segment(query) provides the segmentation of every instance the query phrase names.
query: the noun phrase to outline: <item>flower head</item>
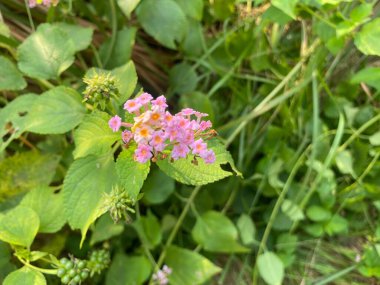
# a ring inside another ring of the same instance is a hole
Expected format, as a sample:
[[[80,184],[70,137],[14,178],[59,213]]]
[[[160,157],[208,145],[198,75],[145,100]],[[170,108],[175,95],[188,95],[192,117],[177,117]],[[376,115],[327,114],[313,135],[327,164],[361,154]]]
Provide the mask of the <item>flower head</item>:
[[[149,103],[150,103],[150,102],[153,98],[150,94],[145,92],[146,93],[143,93],[138,97],[135,99],[137,103],[142,104],[140,105],[145,105]]]
[[[207,150],[200,155],[202,159],[203,158],[205,162],[205,163],[210,164],[214,163],[216,159],[215,154],[213,150],[209,149],[210,150]]]
[[[168,106],[166,102],[166,98],[162,95],[156,98],[156,99],[151,101],[153,107],[157,107],[155,106],[162,108],[160,109],[164,109],[168,107]]]
[[[141,163],[145,163],[152,158],[152,149],[150,146],[143,144],[139,144],[135,152],[135,160]]]
[[[113,131],[113,132],[117,132],[120,129],[121,125],[121,118],[117,115],[116,115],[110,119],[108,123],[110,127]]]
[[[142,105],[138,102],[135,100],[127,100],[125,104],[124,105],[124,109],[128,111],[129,113],[133,113],[138,112],[140,108]]]
[[[169,283],[168,274],[169,276],[172,272],[172,269],[170,268],[166,265],[164,265],[162,269],[163,270],[159,270],[154,274],[153,275],[153,280],[157,283],[155,284],[162,285],[166,285]]]

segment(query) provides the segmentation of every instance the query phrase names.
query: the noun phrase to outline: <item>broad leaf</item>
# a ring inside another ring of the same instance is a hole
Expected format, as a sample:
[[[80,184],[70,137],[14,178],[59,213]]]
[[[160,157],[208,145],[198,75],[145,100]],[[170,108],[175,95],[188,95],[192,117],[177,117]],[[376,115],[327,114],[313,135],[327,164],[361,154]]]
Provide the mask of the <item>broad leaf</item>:
[[[135,67],[133,62],[131,61],[130,61],[124,65],[119,67],[112,70],[112,74],[114,75],[118,82],[117,81],[117,86],[120,93],[120,103],[124,104],[127,99],[131,96],[136,87],[137,81],[137,75]]]
[[[221,213],[214,211],[208,211],[201,216],[197,218],[196,223],[192,231],[192,235],[195,241],[202,246],[205,250],[213,252],[220,252],[224,253],[237,252],[249,252],[249,249],[244,247],[237,242],[238,236],[238,231],[234,225],[226,216]]]
[[[12,62],[7,58],[3,56],[0,56],[0,91],[5,90],[21,90],[25,88],[27,84],[22,75],[13,62]]]
[[[162,237],[161,227],[159,222],[157,218],[149,211],[147,216],[142,216],[133,223],[133,226],[136,230],[141,240],[149,249],[153,249],[158,245],[161,243]]]
[[[246,214],[242,214],[239,218],[237,222],[237,227],[239,231],[242,243],[245,245],[250,245],[255,242],[255,238],[256,228],[250,216]]]
[[[331,220],[327,222],[324,226],[324,230],[328,235],[332,236],[336,234],[343,233],[347,233],[348,231],[349,225],[348,221],[344,218],[338,215],[334,215],[331,219]]]
[[[169,48],[175,49],[176,45],[175,41],[181,41],[184,37],[187,30],[187,25],[186,16],[179,5],[173,0],[143,0],[136,10],[138,19],[145,31],[160,43]]]
[[[124,14],[129,18],[130,18],[130,16],[133,11],[137,6],[141,0],[117,0],[117,3]]]
[[[81,102],[81,97],[74,89],[66,87],[60,86],[43,93],[36,101],[30,111],[29,121],[31,120],[28,130],[32,132],[44,134],[62,134],[76,127],[81,121],[86,112],[85,108]]]
[[[156,169],[153,171],[151,171],[145,183],[144,182],[143,190],[144,194],[143,199],[150,204],[158,204],[164,202],[173,192],[175,188],[175,184],[174,180],[161,171]]]
[[[18,48],[19,61],[18,66],[21,71],[30,77],[42,79],[49,79],[58,78],[60,74],[70,66],[74,61],[75,45],[68,35],[58,27],[50,24],[45,23],[38,26],[37,31],[27,38]]]
[[[143,164],[138,162],[134,160],[133,155],[133,149],[129,149],[123,151],[119,156],[116,163],[116,171],[119,178],[120,184],[125,190],[129,196],[129,197],[133,199],[137,199],[137,197],[145,180],[146,179],[150,169],[150,163],[149,161]]]
[[[296,221],[304,219],[304,215],[302,210],[298,205],[294,203],[291,200],[285,199],[281,207],[282,212],[291,220],[294,221]]]
[[[104,214],[96,223],[94,229],[92,230],[92,234],[90,244],[93,245],[96,243],[107,240],[122,233],[124,229],[124,225],[115,223],[111,218],[110,215]]]
[[[91,44],[93,32],[93,29],[88,27],[84,27],[77,25],[70,24],[62,22],[60,23],[54,23],[54,26],[58,27],[68,35],[73,43],[74,43],[74,51],[77,52],[85,49]]]
[[[30,190],[39,185],[49,185],[55,174],[55,170],[61,157],[54,155],[43,155],[36,152],[22,152],[0,161],[0,198],[10,197],[23,192]]]
[[[60,193],[55,193],[54,189],[46,186],[41,186],[36,188],[31,191],[25,196],[21,202],[21,205],[28,207],[32,209],[38,214],[40,222],[39,232],[44,233],[52,233],[56,232],[62,228],[66,221],[64,213],[63,200],[63,195]]]
[[[281,285],[284,277],[284,266],[282,262],[278,256],[274,253],[268,251],[258,257],[257,262],[258,269],[261,276],[265,281],[267,284],[272,285]]]
[[[113,132],[109,126],[108,122],[111,116],[103,112],[97,111],[85,116],[82,122],[79,127],[74,133],[74,139],[76,147],[73,154],[75,158],[84,157],[91,154],[101,155],[109,152],[113,143],[118,140],[121,140],[121,132]]]
[[[29,248],[33,242],[34,239],[38,231],[40,223],[39,218],[36,212],[30,208],[22,206],[19,206],[9,211],[4,215],[0,217],[0,239],[4,241],[13,245],[17,245],[22,246]]]
[[[306,214],[309,219],[316,222],[327,221],[331,218],[331,214],[330,211],[326,210],[326,209],[316,205],[312,205],[307,209]]]
[[[186,0],[175,0],[182,9],[187,16],[199,21],[202,20],[203,13],[203,9],[204,3],[203,5],[203,0],[194,0],[190,1]]]
[[[24,266],[24,267],[9,274],[5,279],[3,285],[47,285],[46,280],[44,276],[41,272],[31,269],[28,267]]]
[[[294,19],[296,18],[296,14],[295,10],[296,6],[299,1],[300,0],[285,0],[287,1],[279,0],[272,0],[272,5],[276,7]]]
[[[352,77],[350,82],[354,84],[359,84],[363,82],[377,89],[378,90],[380,90],[380,67],[368,67],[361,70]]]
[[[138,285],[142,284],[149,278],[151,271],[151,265],[148,259],[144,256],[127,256],[123,254],[119,253],[113,259],[111,266],[107,272],[106,281],[106,285]]]
[[[197,74],[193,68],[189,64],[185,63],[181,63],[176,65],[170,70],[169,75],[169,84],[172,91],[180,94],[192,92],[195,90],[198,82],[198,78]]]
[[[71,165],[64,181],[63,191],[65,212],[68,222],[72,229],[80,229],[82,234],[82,244],[89,227],[104,211],[103,203],[104,193],[109,193],[116,182],[115,168],[112,154],[108,154],[100,157],[90,156],[78,159]]]
[[[170,284],[183,285],[194,285],[203,284],[209,279],[213,276],[221,271],[221,269],[208,260],[208,259],[197,253],[192,251],[174,246],[170,246],[167,250],[165,261],[168,267],[172,269],[172,272],[169,276]]]
[[[380,37],[380,19],[378,18],[364,25],[359,33],[355,35],[355,44],[359,50],[363,53],[367,55],[375,55],[380,56],[380,47],[378,43],[379,43]]]
[[[217,181],[229,176],[233,173],[224,170],[220,167],[223,164],[229,163],[234,171],[241,177],[241,173],[236,169],[232,158],[228,151],[226,151],[223,145],[216,140],[207,142],[209,147],[214,150],[216,157],[216,161],[212,164],[205,164],[202,159],[198,159],[198,165],[194,165],[190,156],[185,159],[179,159],[173,162],[170,161],[170,159],[158,160],[157,164],[161,170],[174,179],[184,184],[193,185],[203,185]]]

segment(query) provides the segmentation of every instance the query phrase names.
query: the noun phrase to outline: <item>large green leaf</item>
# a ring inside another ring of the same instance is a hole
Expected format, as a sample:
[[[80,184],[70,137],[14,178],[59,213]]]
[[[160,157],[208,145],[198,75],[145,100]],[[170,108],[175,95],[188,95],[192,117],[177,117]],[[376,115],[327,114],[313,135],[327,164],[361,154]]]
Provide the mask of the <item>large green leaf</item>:
[[[192,235],[195,241],[202,246],[205,250],[213,252],[220,252],[224,253],[237,252],[249,252],[249,249],[244,247],[237,242],[238,236],[238,232],[235,226],[226,216],[221,213],[214,211],[208,211],[201,216],[197,218],[196,223],[192,231]]]
[[[109,152],[112,144],[116,141],[121,139],[121,132],[113,132],[109,126],[108,122],[111,116],[103,112],[97,111],[85,116],[82,122],[79,127],[74,133],[74,139],[76,147],[73,154],[75,158],[83,157],[91,154],[95,154],[97,155],[107,153]]]
[[[169,75],[169,81],[170,87],[172,91],[180,94],[185,93],[193,92],[196,88],[198,82],[198,78],[197,74],[193,68],[189,64],[185,63],[181,63],[176,65],[170,70]]]
[[[167,250],[165,262],[172,270],[172,272],[169,276],[170,284],[183,285],[195,285],[202,284],[213,276],[221,271],[221,269],[208,260],[208,259],[197,253],[192,251],[174,246],[170,246]]]
[[[214,150],[216,157],[216,161],[212,164],[205,164],[202,159],[198,159],[198,165],[194,165],[190,156],[185,159],[179,159],[173,162],[170,161],[170,159],[158,160],[157,164],[161,170],[174,179],[184,184],[193,185],[203,185],[217,181],[229,176],[233,174],[222,169],[220,165],[229,163],[234,171],[239,175],[242,175],[236,168],[232,158],[228,151],[226,151],[223,145],[216,140],[207,142],[209,147]]]
[[[38,98],[31,109],[29,119],[31,122],[28,128],[29,131],[44,134],[59,134],[67,132],[77,126],[81,121],[86,112],[85,108],[81,102],[81,97],[74,89],[61,86],[50,90],[44,93],[40,96]]]
[[[117,0],[117,3],[124,14],[129,18],[130,18],[130,16],[133,11],[139,3],[142,0]]]
[[[271,252],[268,251],[258,257],[257,262],[258,269],[261,276],[265,281],[267,284],[272,285],[281,285],[284,277],[284,266],[281,260],[275,253]]]
[[[187,25],[186,16],[179,5],[173,0],[144,0],[138,7],[136,11],[138,19],[145,31],[163,45],[169,48],[175,49],[176,45],[175,41],[181,41],[184,37],[187,31]]]
[[[55,170],[61,157],[54,155],[43,155],[36,152],[22,152],[0,161],[0,199],[13,196],[19,193],[27,191],[39,185],[49,185],[55,174]]]
[[[123,254],[119,253],[113,259],[111,266],[107,272],[106,281],[106,285],[138,285],[142,284],[149,278],[151,270],[151,265],[148,259],[144,256],[132,256],[130,257]]]
[[[7,58],[3,56],[0,56],[0,91],[5,90],[21,90],[25,88],[27,84],[22,75],[13,62],[12,62]]]
[[[182,9],[186,15],[194,19],[199,21],[202,19],[203,13],[203,7],[204,5],[203,0],[194,0],[190,1],[186,0],[175,0]]]
[[[46,280],[43,274],[38,271],[31,269],[25,266],[20,269],[9,274],[5,279],[3,285],[47,285]]]
[[[144,184],[143,189],[144,194],[143,199],[150,204],[158,204],[163,202],[172,194],[175,189],[175,184],[174,180],[158,169],[153,169],[155,170],[151,171],[147,179]]]
[[[285,0],[287,1],[279,0],[272,0],[272,5],[276,7],[294,19],[296,18],[296,14],[295,10],[296,6],[299,1],[300,0]]]
[[[39,232],[44,233],[52,233],[56,232],[62,228],[66,221],[64,213],[63,200],[63,195],[60,193],[55,193],[54,188],[49,187],[45,186],[41,186],[34,189],[27,194],[23,199],[20,204],[24,206],[28,207],[32,209],[38,214],[40,222]]]
[[[112,154],[108,154],[100,157],[90,156],[78,159],[71,165],[64,181],[63,190],[65,212],[68,222],[72,229],[80,229],[82,234],[82,244],[89,227],[104,211],[103,203],[104,193],[109,193],[116,182],[115,167]]]
[[[355,35],[355,44],[359,50],[363,53],[367,55],[375,55],[380,56],[380,47],[378,43],[379,43],[380,37],[380,19],[378,18],[364,25],[363,26],[360,32]]]
[[[40,223],[39,218],[36,212],[30,208],[22,206],[19,206],[9,211],[4,215],[0,217],[0,239],[8,243],[15,245],[23,246],[29,248],[33,242],[34,239],[38,231]]]
[[[150,168],[150,163],[149,161],[143,164],[138,162],[134,160],[133,155],[133,149],[129,149],[123,151],[119,156],[116,163],[116,171],[121,185],[132,199],[136,199],[147,176],[149,172]]]
[[[71,40],[74,44],[74,50],[77,52],[85,49],[91,44],[93,32],[93,29],[88,27],[84,27],[77,25],[62,22],[60,23],[54,23],[54,26],[57,26],[69,36]]]
[[[20,70],[27,75],[34,78],[47,79],[56,78],[74,62],[75,45],[69,36],[57,26],[45,23],[38,26],[37,31],[27,38],[18,48],[18,52],[19,60],[18,65]]]
[[[142,241],[149,249],[153,249],[158,245],[161,243],[162,237],[161,227],[158,219],[149,211],[147,215],[148,216],[142,216],[133,223],[133,226],[136,230],[139,236]]]
[[[122,233],[124,229],[124,225],[120,223],[116,223],[111,219],[110,215],[104,214],[106,215],[101,216],[96,223],[94,229],[93,227],[92,234],[90,244],[92,245],[99,242],[107,240]]]
[[[352,77],[350,82],[354,84],[359,84],[363,82],[377,89],[378,90],[380,90],[380,67],[368,67],[361,70]]]

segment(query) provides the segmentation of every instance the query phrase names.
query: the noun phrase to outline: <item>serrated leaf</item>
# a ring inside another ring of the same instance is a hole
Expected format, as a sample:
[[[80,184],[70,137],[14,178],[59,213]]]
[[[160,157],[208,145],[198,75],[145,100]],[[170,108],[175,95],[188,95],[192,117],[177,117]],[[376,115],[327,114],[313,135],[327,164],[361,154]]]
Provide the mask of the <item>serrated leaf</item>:
[[[271,252],[268,251],[263,254],[260,255],[257,260],[257,264],[260,275],[265,281],[267,284],[272,285],[281,285],[284,277],[284,266],[281,260],[275,253]]]
[[[133,199],[137,199],[137,197],[148,174],[150,170],[150,163],[149,161],[145,163],[140,163],[134,160],[133,155],[133,149],[127,149],[122,152],[117,159],[116,166],[116,171],[121,185],[125,190],[129,197]]]
[[[18,55],[19,57],[18,66],[21,71],[30,77],[42,79],[51,79],[56,78],[74,62],[75,47],[73,42],[67,34],[58,27],[47,23],[38,26],[37,30],[22,43],[18,48]]]
[[[92,154],[99,155],[104,154],[109,152],[113,143],[118,140],[121,140],[121,132],[113,132],[109,126],[108,122],[111,116],[106,113],[98,111],[96,111],[91,114],[85,116],[83,120],[78,129],[74,131],[74,139],[76,147],[73,153],[75,159],[82,157]]]
[[[104,193],[110,192],[113,185],[117,183],[115,172],[115,165],[112,154],[108,154],[100,157],[90,155],[76,160],[70,167],[64,181],[63,192],[65,212],[68,222],[72,229],[80,229],[82,234],[82,245],[89,227],[104,211],[103,203]]]
[[[119,252],[113,259],[111,266],[107,272],[106,281],[106,285],[138,285],[142,284],[149,278],[151,271],[151,265],[148,259],[144,256],[127,256]]]
[[[54,25],[66,33],[74,44],[74,51],[77,52],[85,49],[91,44],[93,32],[93,29],[89,27],[85,27],[77,25],[62,22],[60,23],[54,23]]]
[[[110,215],[104,214],[96,223],[94,229],[92,230],[92,234],[90,244],[93,245],[96,243],[107,240],[122,233],[124,229],[124,225],[115,223],[111,218]]]
[[[22,268],[12,272],[5,278],[3,285],[47,285],[46,280],[43,274],[38,271],[29,268],[25,266]]]
[[[55,174],[55,170],[61,157],[54,155],[43,155],[36,152],[21,152],[23,153],[16,154],[1,161],[0,162],[0,198],[10,197],[23,192],[30,190],[39,185],[49,185]]]
[[[48,91],[39,96],[30,111],[29,119],[31,122],[28,127],[28,131],[43,134],[62,134],[74,128],[81,122],[86,110],[84,106],[81,102],[81,97],[74,89],[66,87],[60,86]]]
[[[162,237],[161,227],[158,218],[153,215],[151,211],[149,211],[147,215],[148,216],[142,216],[133,223],[133,226],[136,230],[139,236],[142,241],[149,249],[153,249],[158,245],[161,243]]]
[[[7,58],[3,56],[0,56],[0,91],[5,90],[20,90],[24,89],[27,85],[27,84],[22,75],[13,62],[12,62]]]
[[[250,249],[244,247],[237,242],[238,236],[238,232],[235,226],[226,216],[221,213],[214,211],[209,211],[198,217],[192,232],[193,239],[207,251],[216,252],[229,253],[234,252],[241,253],[250,251]]]
[[[139,22],[147,33],[157,40],[160,43],[169,48],[174,49],[176,48],[176,41],[181,41],[184,37],[187,30],[187,23],[185,14],[177,3],[173,0],[143,0],[137,9],[136,12]]]
[[[198,159],[198,165],[195,165],[191,162],[193,158],[189,156],[185,159],[179,159],[173,162],[168,159],[158,160],[157,164],[161,170],[165,172],[167,175],[184,184],[193,185],[203,185],[217,181],[229,176],[233,173],[224,170],[220,167],[223,164],[229,163],[237,175],[241,176],[241,173],[236,168],[232,158],[228,151],[226,151],[223,145],[216,140],[208,141],[208,147],[214,150],[216,157],[215,163],[211,164],[205,164],[202,159]]]
[[[63,197],[62,193],[55,193],[53,188],[45,186],[40,186],[30,191],[22,200],[20,204],[21,205],[28,207],[34,210],[39,216],[40,222],[39,232],[44,233],[54,233],[62,228],[66,221],[65,215],[63,215],[64,210],[63,203]]]
[[[36,212],[30,208],[22,206],[19,206],[9,211],[4,215],[0,217],[0,239],[4,241],[13,245],[17,245],[26,247],[29,249],[38,231],[40,223],[39,218]]]
[[[221,269],[206,258],[199,254],[195,252],[185,249],[174,246],[170,246],[167,250],[165,261],[168,267],[172,269],[172,272],[169,276],[170,284],[183,285],[198,285],[203,284],[213,276],[221,271]]]
[[[356,34],[354,38],[356,47],[363,53],[367,55],[375,55],[380,56],[380,47],[378,43],[380,39],[380,19],[378,18],[364,25],[363,26],[360,32]]]

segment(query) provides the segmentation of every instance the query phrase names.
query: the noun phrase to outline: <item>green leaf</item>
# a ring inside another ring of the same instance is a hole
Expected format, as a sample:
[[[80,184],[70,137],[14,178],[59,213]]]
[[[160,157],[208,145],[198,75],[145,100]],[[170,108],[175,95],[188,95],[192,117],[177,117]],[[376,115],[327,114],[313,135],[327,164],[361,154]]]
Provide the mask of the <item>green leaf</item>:
[[[16,139],[27,129],[31,122],[29,119],[30,115],[30,110],[36,100],[37,100],[38,96],[33,94],[27,94],[15,98],[14,100],[7,104],[4,108],[0,109],[0,152],[5,149],[8,144],[14,139]],[[7,138],[5,137],[12,128],[13,134]]]
[[[336,234],[343,233],[347,233],[348,231],[348,221],[342,217],[338,215],[334,215],[330,221],[324,225],[324,230],[327,234],[331,236]]]
[[[380,90],[380,67],[368,67],[361,70],[352,77],[350,82],[353,84],[359,84],[363,82],[377,89],[378,90]]]
[[[218,267],[201,255],[195,252],[185,249],[174,246],[170,246],[167,250],[165,261],[168,267],[172,269],[172,272],[169,276],[170,284],[183,285],[194,285],[203,284],[213,276],[221,271],[221,268]]]
[[[88,156],[76,160],[71,165],[65,178],[63,188],[63,192],[65,212],[68,222],[72,229],[80,229],[82,234],[82,239],[81,244],[84,241],[88,228],[104,211],[103,203],[104,193],[110,192],[113,185],[117,183],[115,172],[115,165],[112,154],[108,154],[100,157]]]
[[[13,62],[12,62],[7,58],[3,56],[0,56],[0,91],[5,90],[20,90],[24,89],[27,85],[27,84],[22,75]]]
[[[197,22],[197,21],[192,19],[188,19],[188,25],[189,23],[188,32],[186,34],[181,46],[183,50],[186,55],[194,56],[198,56],[202,54],[203,48],[202,50],[203,32],[201,23]]]
[[[119,156],[116,163],[116,171],[121,185],[125,190],[129,196],[129,197],[133,199],[137,199],[137,197],[145,180],[146,179],[150,169],[150,163],[149,161],[143,164],[138,162],[133,159],[133,149],[129,149],[123,151]]]
[[[31,122],[28,128],[28,131],[43,134],[62,134],[76,127],[81,121],[85,114],[86,110],[81,101],[82,97],[73,89],[67,87],[59,86],[48,91],[39,96],[30,111],[29,119]]]
[[[107,272],[106,279],[106,285],[138,285],[142,284],[149,278],[151,271],[151,265],[148,259],[144,256],[133,256],[129,257],[119,252],[113,259],[111,266]]]
[[[362,3],[353,9],[350,13],[350,17],[352,20],[353,21],[357,23],[361,23],[369,18],[372,13],[373,5],[372,3]]]
[[[173,0],[143,0],[137,9],[136,12],[138,19],[145,31],[163,45],[174,50],[176,46],[175,41],[181,41],[184,37],[187,31],[187,25],[186,16],[179,5]]]
[[[146,217],[142,216],[133,223],[133,226],[136,230],[141,240],[149,249],[153,249],[158,245],[161,243],[162,237],[161,227],[158,219],[149,211],[147,216]]]
[[[117,3],[124,14],[126,16],[129,18],[130,18],[130,16],[133,11],[137,6],[140,2],[142,0],[117,0]]]
[[[0,199],[13,196],[20,193],[27,191],[41,185],[49,185],[55,174],[55,170],[61,157],[54,155],[43,155],[36,152],[21,152],[23,153],[16,154],[1,161],[0,162]]]
[[[237,242],[238,235],[238,231],[234,225],[226,216],[221,213],[214,211],[209,211],[198,217],[195,225],[192,231],[192,235],[195,241],[205,249],[205,250],[213,252],[229,253],[234,252],[240,253],[249,252],[250,250],[244,247]]]
[[[378,132],[377,132],[369,137],[369,141],[371,145],[376,146],[380,146],[380,131]]]
[[[306,214],[309,219],[316,222],[326,221],[330,220],[331,216],[331,213],[327,210],[321,207],[316,205],[312,205],[307,209]]]
[[[68,35],[58,27],[50,24],[45,23],[38,26],[37,31],[27,38],[18,48],[18,53],[19,59],[18,66],[21,71],[30,77],[42,79],[51,79],[58,78],[60,74],[70,66],[74,61],[75,45]]]
[[[234,171],[241,177],[241,173],[236,169],[232,158],[228,151],[226,151],[223,145],[216,140],[208,141],[208,146],[215,151],[216,159],[214,164],[205,164],[202,159],[198,159],[198,165],[195,165],[191,162],[193,158],[189,156],[187,159],[180,159],[170,163],[170,159],[158,160],[157,164],[161,170],[174,179],[184,184],[193,185],[203,185],[217,181],[229,176],[233,173],[224,170],[220,167],[223,164],[229,163]]]
[[[132,49],[135,42],[135,37],[137,29],[132,27],[132,28],[126,27],[116,33],[116,37],[112,52],[107,63],[106,63],[105,67],[110,69],[113,68],[118,67],[122,65],[127,63],[130,59],[132,53]],[[108,57],[109,51],[111,47],[111,43],[112,39],[110,38],[105,41],[102,45],[99,50],[99,54],[102,62],[104,63]]]
[[[203,0],[194,0],[190,1],[186,0],[176,0],[177,3],[182,9],[187,16],[199,21],[202,19],[203,13]]]
[[[290,220],[294,221],[298,221],[304,219],[304,215],[301,208],[290,200],[286,199],[283,203],[281,207],[282,212],[287,216],[288,216]]]
[[[234,14],[235,10],[235,0],[215,0],[209,3],[211,4],[210,11],[212,15],[213,15],[216,20],[220,20],[223,21],[227,19]]]
[[[54,233],[60,230],[66,222],[65,215],[61,214],[64,212],[63,201],[63,195],[60,193],[55,193],[54,189],[46,186],[40,186],[30,191],[23,199],[20,204],[24,206],[28,207],[32,209],[38,214],[40,222],[39,232],[44,233]]]
[[[170,87],[172,91],[173,92],[181,94],[184,93],[188,93],[194,91],[196,88],[198,80],[198,77],[194,69],[188,64],[183,62],[181,63],[176,65],[170,70],[169,75],[169,81]]]
[[[356,47],[363,53],[367,55],[375,55],[380,56],[380,47],[378,43],[380,38],[380,19],[378,18],[364,25],[363,26],[360,32],[356,34],[354,38]]]
[[[350,174],[354,176],[355,176],[355,173],[353,169],[353,160],[352,155],[350,151],[345,150],[337,153],[335,159],[336,164],[339,170],[342,174]]]
[[[256,228],[250,216],[246,214],[242,214],[239,218],[237,222],[237,227],[239,231],[241,240],[244,245],[249,245],[253,244],[255,240]]]
[[[273,6],[279,9],[294,19],[296,18],[296,15],[295,10],[296,6],[299,1],[300,0],[289,0],[285,1],[281,0],[272,0],[271,2]]]
[[[5,279],[3,285],[47,285],[46,280],[43,274],[38,271],[29,268],[25,266],[24,267],[9,274]]]
[[[144,201],[150,204],[158,204],[162,203],[172,194],[175,189],[175,184],[174,180],[162,172],[156,169],[153,171],[151,171],[143,187],[143,191],[144,195],[143,197]]]
[[[195,109],[196,110],[200,112],[209,114],[208,120],[213,121],[214,121],[214,114],[213,105],[211,101],[207,95],[203,93],[199,92],[193,92],[191,93],[182,95],[180,98],[180,102],[182,106],[182,107],[186,108],[186,107]]]
[[[124,104],[127,99],[131,96],[136,87],[137,81],[137,75],[134,63],[131,60],[124,65],[114,69],[111,72],[114,77],[118,80],[117,85],[119,91],[121,95],[120,98],[119,103]]]
[[[4,215],[0,217],[0,239],[4,241],[13,245],[17,245],[22,246],[29,248],[33,242],[34,239],[38,231],[40,223],[39,218],[36,212],[30,208],[22,206],[19,206],[9,211]]]
[[[93,245],[99,242],[107,240],[115,236],[119,235],[123,232],[124,228],[123,224],[115,224],[115,222],[111,219],[110,215],[104,214],[106,215],[101,216],[97,222],[96,221],[95,227],[92,231],[92,234],[90,244]]]
[[[121,140],[121,132],[113,132],[109,126],[108,122],[111,117],[107,113],[96,111],[91,114],[85,116],[83,120],[78,129],[74,131],[74,139],[76,147],[73,153],[75,159],[82,157],[92,154],[101,155],[109,152],[111,148],[111,145],[115,143],[115,141]]]
[[[290,254],[294,252],[296,250],[297,246],[298,239],[297,235],[293,235],[288,233],[283,233],[279,235],[276,241],[276,249],[281,252],[284,253]]]
[[[85,50],[91,44],[93,33],[93,29],[88,27],[84,27],[77,25],[62,22],[60,23],[54,23],[54,25],[67,34],[70,38],[74,45],[74,51],[77,52],[83,50]]]
[[[278,256],[274,253],[268,251],[263,254],[260,255],[257,260],[257,264],[260,275],[268,285],[281,285],[284,277],[284,266],[282,262]]]

